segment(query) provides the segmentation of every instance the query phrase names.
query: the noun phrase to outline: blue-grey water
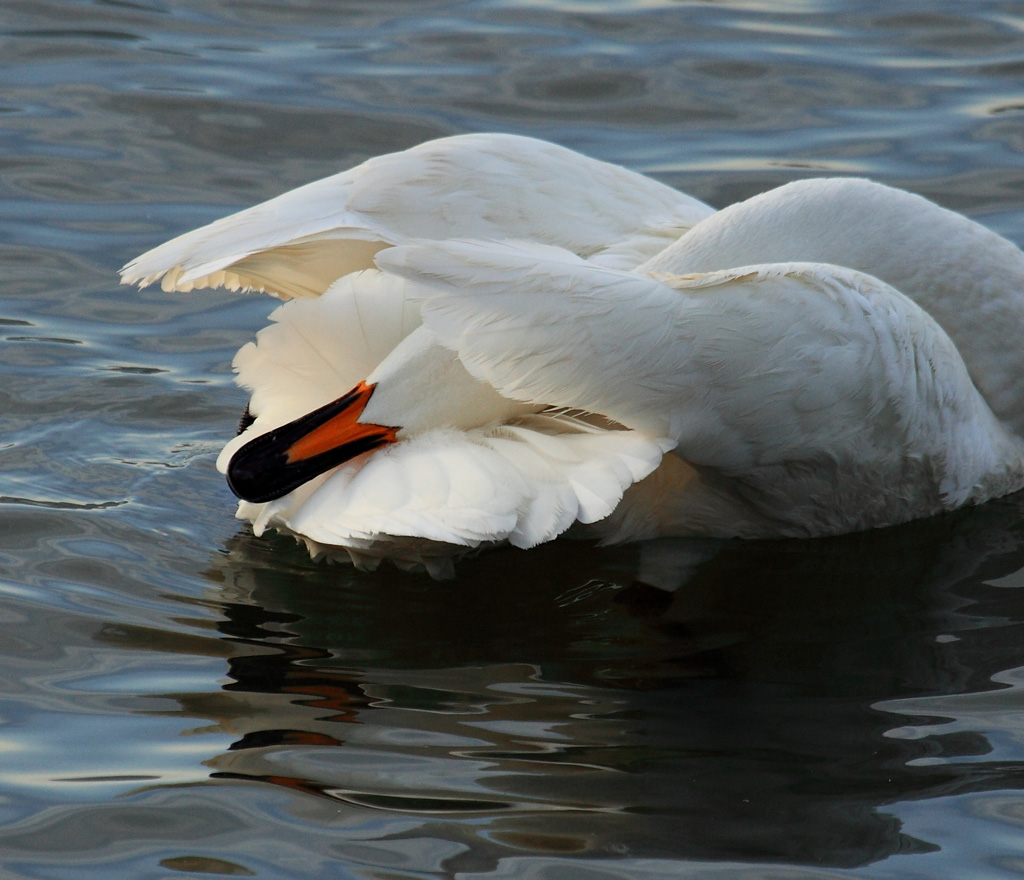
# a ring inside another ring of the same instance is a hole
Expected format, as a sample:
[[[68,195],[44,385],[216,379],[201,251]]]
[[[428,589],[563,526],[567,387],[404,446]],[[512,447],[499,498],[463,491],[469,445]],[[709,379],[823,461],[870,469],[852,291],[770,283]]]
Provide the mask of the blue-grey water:
[[[699,554],[683,588],[669,597],[638,586],[639,549],[561,542],[529,552],[499,551],[467,561],[449,583],[382,569],[373,575],[312,563],[289,538],[256,538],[233,518],[233,500],[212,462],[246,402],[231,380],[230,357],[264,322],[271,300],[216,292],[175,295],[117,287],[117,267],[162,240],[307,181],[435,136],[492,129],[540,136],[653,175],[718,206],[807,175],[865,175],[924,194],[1024,243],[1024,2],[550,0],[0,0],[0,877],[68,880],[203,877],[537,880],[1004,878],[1024,876],[1024,497],[882,532],[822,541],[659,546],[665,555]]]

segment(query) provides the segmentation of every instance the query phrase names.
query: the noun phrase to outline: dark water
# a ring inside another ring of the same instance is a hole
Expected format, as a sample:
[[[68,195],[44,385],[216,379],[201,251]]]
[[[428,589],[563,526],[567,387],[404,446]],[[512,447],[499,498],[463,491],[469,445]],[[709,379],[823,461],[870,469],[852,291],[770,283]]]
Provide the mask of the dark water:
[[[671,541],[643,551],[694,563],[685,588],[668,598],[636,585],[642,550],[568,543],[471,559],[452,582],[315,565],[289,539],[255,539],[232,518],[233,501],[212,463],[245,402],[230,377],[230,356],[263,322],[271,301],[211,292],[176,296],[117,287],[116,267],[169,236],[365,158],[444,134],[493,129],[541,136],[637,168],[719,206],[799,176],[861,173],[923,193],[1024,243],[1024,4],[989,2],[437,2],[0,0],[0,690],[0,877],[6,878],[140,878],[234,876],[277,878],[603,878],[995,878],[1024,876],[1024,591],[1024,500],[1018,497],[909,527],[830,541],[708,545]]]

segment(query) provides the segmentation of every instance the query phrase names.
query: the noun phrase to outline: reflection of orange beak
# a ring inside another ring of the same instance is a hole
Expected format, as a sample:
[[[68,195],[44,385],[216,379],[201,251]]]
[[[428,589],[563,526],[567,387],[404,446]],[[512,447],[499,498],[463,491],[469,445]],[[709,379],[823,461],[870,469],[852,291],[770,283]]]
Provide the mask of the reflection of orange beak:
[[[361,383],[347,394],[316,410],[254,439],[240,448],[232,457],[227,467],[227,480],[230,488],[238,497],[251,502],[265,502],[281,497],[316,476],[356,456],[396,441],[397,428],[362,423],[358,421],[376,386]]]

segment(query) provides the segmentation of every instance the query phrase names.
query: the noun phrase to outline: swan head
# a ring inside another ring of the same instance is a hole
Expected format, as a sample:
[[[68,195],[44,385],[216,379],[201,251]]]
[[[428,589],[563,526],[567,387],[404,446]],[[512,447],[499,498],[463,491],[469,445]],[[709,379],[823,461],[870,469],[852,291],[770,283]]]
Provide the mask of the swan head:
[[[422,326],[407,336],[367,378],[338,398],[283,425],[258,436],[241,446],[230,458],[225,472],[230,489],[241,499],[256,503],[268,502],[284,496],[315,477],[354,458],[373,452],[431,430],[443,428],[466,430],[504,421],[537,408],[504,398],[488,384],[471,376],[455,353],[442,346],[433,332]]]
[[[331,402],[286,424],[257,437],[240,448],[230,459],[226,475],[229,487],[240,499],[260,503],[280,498],[316,476],[357,456],[398,441],[398,427],[359,421],[376,388],[375,384],[360,382],[350,391]]]

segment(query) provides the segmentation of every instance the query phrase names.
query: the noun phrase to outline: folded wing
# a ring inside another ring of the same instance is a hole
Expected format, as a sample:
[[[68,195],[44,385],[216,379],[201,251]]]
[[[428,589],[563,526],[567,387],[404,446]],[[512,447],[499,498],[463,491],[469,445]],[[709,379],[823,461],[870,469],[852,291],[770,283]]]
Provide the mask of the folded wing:
[[[952,505],[961,503],[990,475],[1017,458],[1006,433],[972,384],[957,349],[934,320],[898,291],[865,274],[824,264],[771,264],[689,276],[649,276],[594,267],[567,253],[525,244],[449,242],[395,248],[377,257],[381,266],[429,288],[421,308],[425,325],[456,352],[470,372],[513,399],[586,409],[653,437],[668,438],[686,461],[752,485],[776,468],[805,468],[851,484],[865,474],[885,475],[891,484],[871,488],[881,493],[918,492],[900,480],[917,480],[924,461],[938,493]]]

